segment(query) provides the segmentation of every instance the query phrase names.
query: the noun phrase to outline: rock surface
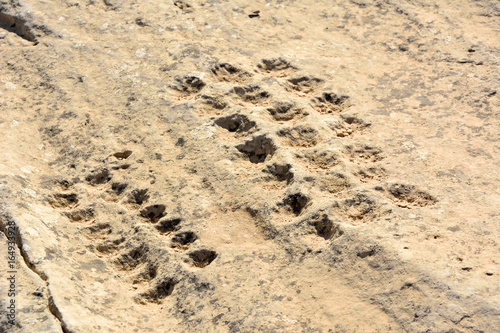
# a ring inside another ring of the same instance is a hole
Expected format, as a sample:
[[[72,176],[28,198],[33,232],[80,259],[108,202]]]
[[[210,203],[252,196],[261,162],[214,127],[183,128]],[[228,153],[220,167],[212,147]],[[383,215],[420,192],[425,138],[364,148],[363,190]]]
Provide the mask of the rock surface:
[[[316,0],[250,1],[0,0],[0,149],[0,253],[7,258],[9,226],[16,227],[17,312],[15,326],[6,321],[7,288],[2,284],[0,332],[497,332],[500,328],[500,288],[499,97],[500,7],[496,1],[352,0],[332,1]],[[9,274],[5,258],[0,265],[2,280]]]

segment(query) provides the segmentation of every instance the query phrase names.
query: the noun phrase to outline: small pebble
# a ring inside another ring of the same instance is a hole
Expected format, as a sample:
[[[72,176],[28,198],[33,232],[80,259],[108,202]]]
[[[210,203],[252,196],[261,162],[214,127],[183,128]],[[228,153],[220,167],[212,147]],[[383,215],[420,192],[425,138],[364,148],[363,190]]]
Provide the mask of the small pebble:
[[[258,14],[260,14],[260,10],[255,10],[251,12],[248,16],[251,18],[257,17],[261,16]]]

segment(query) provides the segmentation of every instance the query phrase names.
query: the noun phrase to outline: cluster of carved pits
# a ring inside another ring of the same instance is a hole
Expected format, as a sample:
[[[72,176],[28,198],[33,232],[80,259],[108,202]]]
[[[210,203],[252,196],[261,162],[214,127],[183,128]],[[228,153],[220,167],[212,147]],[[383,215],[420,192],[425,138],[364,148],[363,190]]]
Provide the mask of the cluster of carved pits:
[[[176,260],[193,269],[205,268],[217,258],[218,254],[214,250],[203,248],[200,238],[197,233],[191,230],[182,218],[169,216],[167,205],[159,203],[151,203],[153,196],[148,188],[135,188],[125,181],[114,181],[114,177],[129,170],[122,165],[131,165],[127,161],[132,154],[132,150],[125,150],[110,155],[114,161],[110,167],[93,170],[84,177],[84,182],[78,186],[68,181],[58,181],[58,190],[48,197],[48,203],[68,218],[71,223],[82,223],[84,234],[94,248],[97,256],[107,261],[136,291],[135,300],[141,304],[159,304],[172,293],[179,279],[176,275],[162,271],[162,261]],[[100,197],[110,204],[115,205],[117,210],[123,213],[123,222],[130,226],[124,229],[119,223],[101,222],[98,210],[94,202],[98,202]],[[169,245],[166,249],[155,243],[147,240],[157,234]],[[190,247],[196,242],[195,248]]]
[[[299,72],[299,68],[284,58],[266,58],[259,62],[253,72],[228,62],[218,63],[209,69],[214,82],[193,79],[190,75],[175,81],[176,90],[191,93],[193,100],[199,99],[205,105],[224,113],[220,116],[213,118],[213,124],[230,133],[236,138],[243,137],[243,141],[234,146],[244,160],[254,164],[262,164],[263,182],[276,181],[288,185],[302,179],[321,191],[343,199],[336,200],[333,205],[338,215],[354,224],[365,223],[375,220],[392,211],[385,205],[383,197],[400,207],[408,208],[421,207],[435,203],[435,199],[427,193],[405,185],[378,186],[375,192],[365,188],[364,184],[381,182],[388,178],[388,172],[378,164],[385,158],[381,148],[351,140],[368,132],[371,124],[358,116],[347,113],[351,105],[350,96],[327,89],[328,80]],[[313,200],[306,192],[299,192],[288,196],[276,204],[276,210],[282,213],[289,213],[298,217],[308,208]],[[260,116],[263,109],[276,125],[274,131],[263,131],[254,113],[244,111],[259,107]],[[226,93],[203,92],[202,90],[217,83],[234,84]],[[323,144],[332,138],[347,139],[342,149],[325,148]],[[266,79],[258,80],[262,76],[279,82],[278,91],[276,99],[267,88]],[[274,157],[281,149],[290,150],[295,160],[286,162]],[[295,169],[299,164],[314,174],[297,177]],[[383,194],[381,199],[376,193]],[[324,122],[318,123],[318,117]]]
[[[219,63],[210,68],[209,76],[189,75],[175,77],[170,86],[173,96],[179,100],[180,106],[188,100],[216,113],[209,116],[210,125],[219,128],[218,132],[240,141],[229,145],[239,163],[248,163],[258,182],[277,184],[273,190],[283,191],[271,205],[269,218],[272,225],[295,228],[295,234],[304,236],[313,235],[315,240],[330,242],[344,235],[343,223],[358,225],[375,221],[392,212],[390,203],[403,208],[415,208],[435,204],[436,198],[412,185],[396,183],[381,183],[387,179],[387,171],[380,165],[384,158],[384,153],[380,148],[354,140],[355,136],[364,134],[370,129],[370,123],[348,113],[350,97],[324,89],[327,80],[310,75],[299,75],[297,67],[283,58],[263,59],[252,72],[226,62]],[[61,182],[58,190],[47,199],[53,208],[61,211],[71,222],[84,224],[84,234],[92,241],[97,255],[106,260],[130,282],[136,292],[136,302],[158,304],[172,293],[179,282],[179,276],[162,271],[162,260],[178,261],[191,270],[202,269],[212,264],[218,257],[217,251],[203,247],[201,238],[182,217],[172,215],[167,204],[155,201],[155,194],[146,187],[139,188],[117,176],[130,172],[132,150],[127,149],[110,155],[114,162],[85,174],[83,182],[90,191],[84,193],[69,182]],[[85,198],[96,193],[109,204],[126,213],[122,223],[128,223],[126,231],[113,223],[99,221],[99,210]],[[256,81],[263,76],[280,83],[274,87],[282,90],[274,98],[264,81]],[[328,212],[315,206],[318,196],[331,198]],[[165,246],[159,247],[147,240],[151,237],[159,238]],[[183,147],[187,141],[181,138],[175,146]],[[333,148],[328,143],[336,139],[340,144]],[[225,92],[219,93],[217,84],[225,87]],[[374,191],[365,186],[375,182]],[[284,223],[273,223],[279,216]]]

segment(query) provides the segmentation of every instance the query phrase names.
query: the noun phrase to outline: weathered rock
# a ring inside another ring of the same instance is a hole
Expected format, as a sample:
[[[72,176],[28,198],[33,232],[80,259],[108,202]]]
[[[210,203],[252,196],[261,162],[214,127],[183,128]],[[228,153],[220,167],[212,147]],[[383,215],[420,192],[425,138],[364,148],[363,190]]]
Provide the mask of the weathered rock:
[[[422,1],[293,1],[259,6],[247,1],[154,1],[134,3],[120,0],[0,1],[0,206],[1,280],[15,273],[17,310],[14,326],[8,322],[7,305],[12,299],[1,283],[0,332],[284,332],[495,332],[500,325],[499,223],[498,173],[498,77],[497,8],[487,0],[456,4],[438,0],[430,6]],[[14,273],[9,273],[7,237],[16,238]],[[18,229],[9,235],[9,223]]]

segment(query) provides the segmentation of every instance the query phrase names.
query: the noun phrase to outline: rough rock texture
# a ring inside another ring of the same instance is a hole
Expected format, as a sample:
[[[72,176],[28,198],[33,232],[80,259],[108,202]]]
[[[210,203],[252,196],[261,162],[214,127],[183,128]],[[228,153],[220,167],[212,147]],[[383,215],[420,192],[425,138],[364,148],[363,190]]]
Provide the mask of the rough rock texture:
[[[497,1],[353,0],[202,1],[64,0],[0,0],[0,229],[0,253],[7,258],[8,224],[17,226],[17,314],[15,326],[6,320],[7,291],[2,283],[0,332],[498,332],[500,328],[500,228],[499,61],[500,7]],[[7,273],[5,258],[0,263],[2,282]]]

